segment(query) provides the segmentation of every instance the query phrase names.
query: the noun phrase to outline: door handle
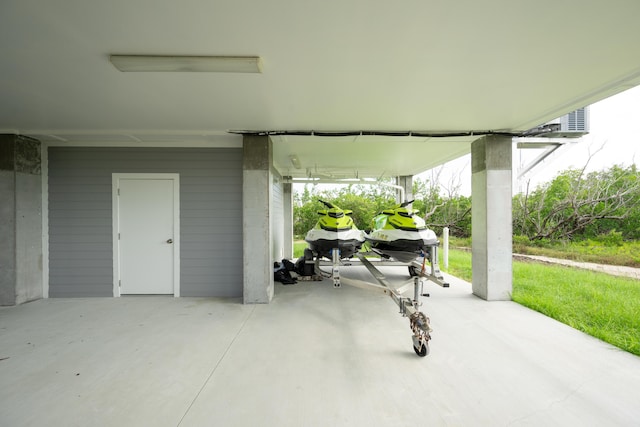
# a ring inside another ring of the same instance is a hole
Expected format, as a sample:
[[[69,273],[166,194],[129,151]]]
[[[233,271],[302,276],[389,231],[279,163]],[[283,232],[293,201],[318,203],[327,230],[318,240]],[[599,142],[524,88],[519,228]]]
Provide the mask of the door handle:
[[[172,244],[173,242],[173,240],[172,239],[168,239],[166,242],[169,244]]]

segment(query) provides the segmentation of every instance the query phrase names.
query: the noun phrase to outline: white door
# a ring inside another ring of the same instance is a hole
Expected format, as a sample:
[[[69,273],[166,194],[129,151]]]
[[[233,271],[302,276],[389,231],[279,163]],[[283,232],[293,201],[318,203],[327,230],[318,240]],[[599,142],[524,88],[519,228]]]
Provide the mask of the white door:
[[[114,190],[116,201],[115,206],[117,218],[117,256],[116,261],[118,273],[118,294],[173,294],[178,296],[176,278],[177,234],[176,230],[177,194],[177,176],[170,174],[131,174],[114,174]]]

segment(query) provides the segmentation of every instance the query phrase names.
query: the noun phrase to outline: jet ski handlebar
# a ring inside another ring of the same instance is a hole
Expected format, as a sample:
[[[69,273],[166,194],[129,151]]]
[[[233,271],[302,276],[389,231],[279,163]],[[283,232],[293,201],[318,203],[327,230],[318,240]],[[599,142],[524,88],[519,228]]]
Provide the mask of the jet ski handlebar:
[[[326,207],[331,209],[332,208],[336,208],[334,207],[336,206],[329,202],[327,202],[321,199],[319,199],[317,200],[326,206]]]

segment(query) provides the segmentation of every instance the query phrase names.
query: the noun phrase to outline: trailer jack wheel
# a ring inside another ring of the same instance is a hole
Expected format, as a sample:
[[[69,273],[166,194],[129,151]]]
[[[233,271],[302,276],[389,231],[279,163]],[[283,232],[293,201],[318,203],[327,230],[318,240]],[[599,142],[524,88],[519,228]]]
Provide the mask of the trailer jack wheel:
[[[412,336],[413,344],[413,348],[416,354],[421,357],[424,357],[429,354],[430,351],[429,346],[429,342],[427,337],[421,337],[414,335]]]
[[[420,349],[419,349],[416,347],[415,346],[413,347],[416,354],[421,357],[425,357],[428,353],[429,355],[429,348],[428,343],[424,343]]]
[[[429,354],[429,347],[430,333],[432,330],[429,324],[429,318],[425,316],[423,312],[415,312],[409,317],[411,330],[414,333],[412,337],[414,351],[418,356],[423,357]]]

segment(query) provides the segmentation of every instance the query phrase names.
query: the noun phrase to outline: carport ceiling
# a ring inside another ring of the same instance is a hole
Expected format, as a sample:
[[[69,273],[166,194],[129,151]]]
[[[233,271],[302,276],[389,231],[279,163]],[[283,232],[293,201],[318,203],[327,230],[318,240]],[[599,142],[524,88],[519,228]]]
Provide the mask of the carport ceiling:
[[[119,0],[98,2],[63,0],[4,0],[0,5],[0,130],[34,136],[44,141],[106,144],[127,142],[174,143],[241,141],[241,137],[227,131],[357,131],[468,132],[525,130],[640,83],[640,55],[635,54],[640,43],[640,2],[633,0],[598,2],[544,0],[519,2],[509,0],[411,1],[326,1],[320,2],[235,0],[160,2],[153,0]],[[357,136],[335,138],[290,136],[273,136],[276,165],[285,174],[304,176],[316,170],[329,175],[411,175],[468,152],[472,137],[448,138]],[[188,55],[259,55],[264,63],[262,74],[146,72],[121,73],[109,61],[109,54]],[[301,168],[293,167],[289,158],[297,155]]]

